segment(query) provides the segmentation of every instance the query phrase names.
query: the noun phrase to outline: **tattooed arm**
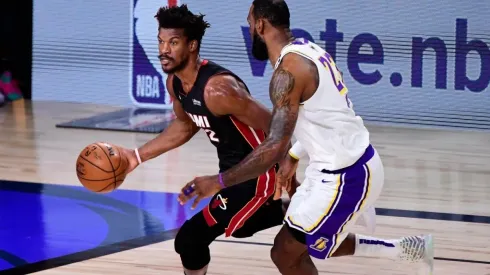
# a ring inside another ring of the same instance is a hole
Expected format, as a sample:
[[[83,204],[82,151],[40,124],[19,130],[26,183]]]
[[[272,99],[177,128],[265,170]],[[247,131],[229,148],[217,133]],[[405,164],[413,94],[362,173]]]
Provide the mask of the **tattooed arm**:
[[[223,181],[225,186],[230,186],[255,178],[264,173],[281,160],[289,148],[291,138],[295,128],[300,103],[305,93],[311,93],[316,90],[318,83],[318,79],[316,66],[310,61],[296,54],[290,54],[285,56],[279,68],[277,68],[272,77],[269,90],[271,100],[273,105],[272,119],[268,137],[242,161],[222,174]]]
[[[317,88],[318,84],[318,71],[314,63],[296,54],[288,54],[284,58],[280,67],[274,72],[270,85],[270,97],[273,104],[272,118],[269,129],[269,134],[266,139],[238,164],[221,174],[221,181],[218,175],[198,177],[187,183],[182,189],[179,195],[178,200],[182,205],[192,198],[197,196],[193,203],[191,208],[195,209],[202,198],[212,196],[222,189],[222,183],[226,186],[230,186],[238,184],[257,177],[266,172],[283,158],[290,145],[290,140],[294,131],[298,114],[300,102],[310,97]]]

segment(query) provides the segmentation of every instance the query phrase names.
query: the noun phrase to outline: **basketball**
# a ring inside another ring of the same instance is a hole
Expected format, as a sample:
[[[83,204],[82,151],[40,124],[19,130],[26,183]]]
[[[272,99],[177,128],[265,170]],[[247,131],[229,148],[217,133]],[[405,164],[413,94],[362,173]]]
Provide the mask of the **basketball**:
[[[100,193],[108,193],[113,191],[119,187],[123,182],[126,176],[126,170],[128,166],[128,162],[126,158],[121,155],[118,147],[105,142],[97,142],[86,146],[80,153],[76,162],[76,170],[78,179],[85,188],[93,192]]]

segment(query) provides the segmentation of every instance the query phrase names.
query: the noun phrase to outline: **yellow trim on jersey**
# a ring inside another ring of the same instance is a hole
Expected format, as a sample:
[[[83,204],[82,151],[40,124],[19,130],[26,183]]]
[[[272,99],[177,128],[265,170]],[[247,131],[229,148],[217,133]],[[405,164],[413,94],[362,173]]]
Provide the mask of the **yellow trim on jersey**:
[[[297,160],[301,159],[296,155],[290,151],[288,152],[291,157]]]
[[[341,95],[344,95],[348,93],[348,90],[345,86],[344,84],[344,87],[340,92]]]

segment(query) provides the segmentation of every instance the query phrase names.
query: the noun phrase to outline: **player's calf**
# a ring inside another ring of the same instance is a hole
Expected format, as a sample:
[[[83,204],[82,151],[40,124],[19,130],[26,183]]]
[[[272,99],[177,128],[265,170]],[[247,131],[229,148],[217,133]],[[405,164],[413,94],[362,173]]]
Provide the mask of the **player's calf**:
[[[198,213],[192,218],[184,223],[177,234],[174,244],[174,249],[180,256],[184,270],[184,274],[189,275],[206,275],[208,265],[210,261],[210,256],[209,245],[215,238],[210,229],[206,224],[202,213]]]
[[[425,264],[424,268],[428,269],[430,275],[433,269],[433,245],[431,236],[409,236],[396,239],[384,239],[356,234],[349,233],[338,247],[335,244],[336,240],[342,238],[336,235],[330,236],[314,234],[310,235],[290,227],[286,224],[277,235],[271,255],[272,259],[282,274],[316,274],[316,269],[310,269],[314,266],[309,255],[321,259],[344,256],[357,256],[386,258],[399,261],[405,261],[415,263],[421,262]]]
[[[278,269],[283,275],[316,275],[318,272],[308,253],[306,245],[300,240],[298,242],[297,238],[301,239],[305,237],[299,231],[296,237],[294,229],[290,229],[287,225],[284,225],[276,236],[274,242],[274,244],[271,250],[271,258]]]
[[[337,249],[332,255],[331,257],[335,257],[348,256],[354,255],[356,247],[356,238],[354,234],[348,234],[348,235],[345,239]]]

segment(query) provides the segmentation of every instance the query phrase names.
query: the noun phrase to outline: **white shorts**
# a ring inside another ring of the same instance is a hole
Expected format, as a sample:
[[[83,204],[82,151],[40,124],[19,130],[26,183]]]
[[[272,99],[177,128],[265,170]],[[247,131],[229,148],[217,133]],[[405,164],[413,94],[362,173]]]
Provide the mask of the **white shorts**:
[[[292,198],[285,217],[285,221],[289,227],[306,233],[306,243],[311,256],[322,259],[330,257],[347,236],[349,230],[364,213],[372,214],[373,205],[381,193],[384,182],[384,169],[381,159],[373,147],[369,146],[364,155],[353,165],[338,171],[320,171],[311,168],[307,168],[305,180],[297,189]]]

